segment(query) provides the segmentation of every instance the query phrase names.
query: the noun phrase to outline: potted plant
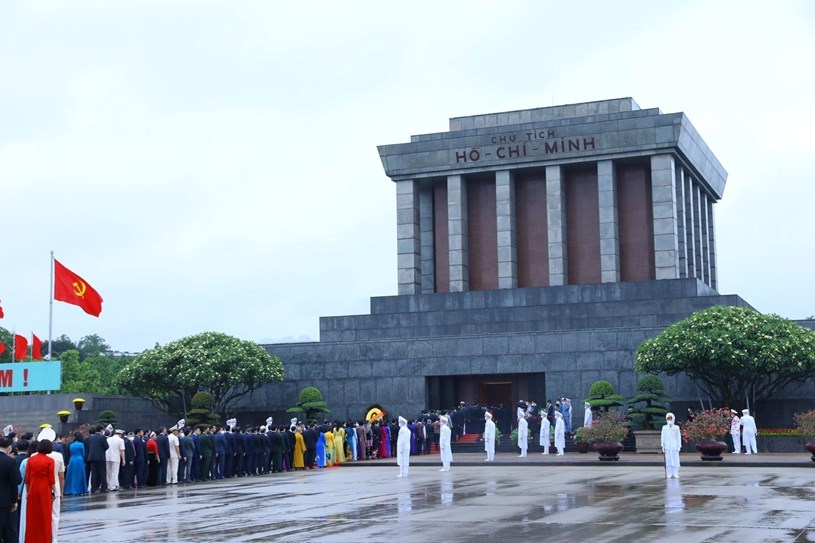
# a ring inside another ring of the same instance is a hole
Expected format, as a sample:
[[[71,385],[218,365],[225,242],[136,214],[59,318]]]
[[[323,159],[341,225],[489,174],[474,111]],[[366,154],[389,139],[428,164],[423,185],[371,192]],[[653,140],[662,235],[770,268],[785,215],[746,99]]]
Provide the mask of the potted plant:
[[[683,440],[696,442],[696,448],[701,454],[702,461],[722,461],[721,453],[727,449],[727,444],[722,441],[723,436],[729,431],[732,418],[730,410],[725,408],[718,408],[701,411],[697,413],[692,421],[686,422],[682,428]]]
[[[75,410],[80,411],[83,409],[85,402],[84,398],[79,397],[72,399],[75,409]]]
[[[593,448],[600,456],[600,461],[615,461],[619,460],[618,454],[623,448],[621,441],[626,437],[629,431],[629,424],[621,413],[614,411],[610,411],[599,414],[592,422],[591,426],[581,428],[581,439],[593,444]]]
[[[577,449],[579,453],[587,453],[591,444],[583,437],[583,431],[586,427],[581,427],[576,429],[574,433],[573,439],[576,445]]]
[[[66,410],[62,410],[57,413],[59,417],[61,423],[67,423],[71,412]]]
[[[117,424],[118,420],[118,416],[114,411],[110,410],[103,410],[99,415],[98,422],[103,425],[107,425],[108,424],[113,425]]]
[[[628,400],[629,406],[640,404],[644,405],[632,408],[628,413],[639,428],[633,431],[635,437],[637,453],[661,453],[661,426],[665,424],[664,418],[668,411],[663,404],[669,401],[664,391],[664,384],[660,378],[655,375],[644,375],[637,383],[637,394]]]
[[[811,438],[815,437],[815,409],[813,409],[808,411],[794,414],[795,425],[803,436]],[[815,440],[812,440],[805,443],[805,448],[811,455],[811,460],[815,463]]]

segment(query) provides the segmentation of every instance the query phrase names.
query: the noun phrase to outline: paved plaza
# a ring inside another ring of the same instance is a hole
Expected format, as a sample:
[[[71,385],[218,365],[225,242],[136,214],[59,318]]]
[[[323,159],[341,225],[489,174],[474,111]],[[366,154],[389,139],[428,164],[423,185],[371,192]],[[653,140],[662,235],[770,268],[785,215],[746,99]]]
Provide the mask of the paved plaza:
[[[398,479],[393,459],[326,469],[64,499],[59,542],[211,542],[404,541],[417,542],[514,541],[695,542],[815,542],[815,468],[805,454],[762,454],[751,458],[727,456],[721,465],[701,464],[697,454],[684,454],[680,480],[666,480],[656,456],[626,454],[614,465],[601,464],[593,454],[546,458],[537,453],[525,460],[504,452],[494,464],[485,464],[479,454],[456,454],[451,472],[439,472],[438,455],[415,459],[408,479]]]

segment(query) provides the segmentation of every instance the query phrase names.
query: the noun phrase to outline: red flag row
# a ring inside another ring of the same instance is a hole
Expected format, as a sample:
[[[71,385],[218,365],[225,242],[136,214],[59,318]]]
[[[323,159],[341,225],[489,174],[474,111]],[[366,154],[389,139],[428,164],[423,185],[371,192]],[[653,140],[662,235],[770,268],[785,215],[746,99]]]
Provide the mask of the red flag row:
[[[103,300],[99,293],[77,274],[70,270],[54,258],[54,286],[53,299],[78,306],[88,314],[97,317],[101,314]],[[26,337],[14,334],[14,360],[24,360],[28,354],[28,341]],[[32,334],[32,345],[31,355],[33,360],[42,360],[42,342],[36,335]],[[6,346],[0,341],[0,356],[6,351]],[[0,320],[5,316],[1,305],[0,306]]]
[[[14,360],[17,361],[25,360],[28,355],[29,346],[27,337],[16,334],[14,336]],[[32,334],[31,356],[32,360],[43,360],[42,349],[42,341],[34,334]],[[0,341],[0,356],[6,351],[5,345]]]

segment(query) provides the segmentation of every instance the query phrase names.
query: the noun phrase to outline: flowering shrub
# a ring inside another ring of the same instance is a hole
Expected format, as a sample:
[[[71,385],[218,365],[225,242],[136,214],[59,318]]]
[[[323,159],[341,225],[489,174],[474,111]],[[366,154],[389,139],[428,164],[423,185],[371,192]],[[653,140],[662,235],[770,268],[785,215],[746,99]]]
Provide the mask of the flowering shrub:
[[[611,411],[606,413],[601,413],[596,416],[589,427],[581,427],[579,434],[579,441],[590,443],[609,442],[620,442],[627,436],[629,423],[626,422],[623,415],[618,412]]]
[[[683,439],[689,441],[719,441],[725,434],[729,432],[732,419],[732,415],[729,409],[723,408],[715,409],[705,410],[697,413],[693,421],[686,422],[683,426],[682,431]]]
[[[795,423],[800,432],[801,435],[815,437],[815,409],[813,409],[808,411],[794,414]]]

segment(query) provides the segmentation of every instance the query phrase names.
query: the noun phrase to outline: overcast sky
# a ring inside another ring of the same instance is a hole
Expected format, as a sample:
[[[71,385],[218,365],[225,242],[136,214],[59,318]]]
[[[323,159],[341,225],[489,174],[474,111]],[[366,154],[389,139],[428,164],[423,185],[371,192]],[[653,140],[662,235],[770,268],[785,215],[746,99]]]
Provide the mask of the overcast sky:
[[[54,304],[54,336],[100,334],[116,350],[136,351],[210,329],[261,342],[319,339],[319,316],[369,313],[369,297],[396,294],[395,187],[383,172],[375,145],[406,142],[412,134],[446,131],[450,117],[631,96],[643,107],[685,113],[730,174],[723,199],[715,208],[720,292],[740,295],[759,310],[797,319],[815,314],[815,212],[815,2],[476,2],[359,2],[55,1],[5,2],[0,3],[0,295],[6,316],[0,326],[48,338],[49,252],[95,287],[105,299],[99,320],[68,304]]]

